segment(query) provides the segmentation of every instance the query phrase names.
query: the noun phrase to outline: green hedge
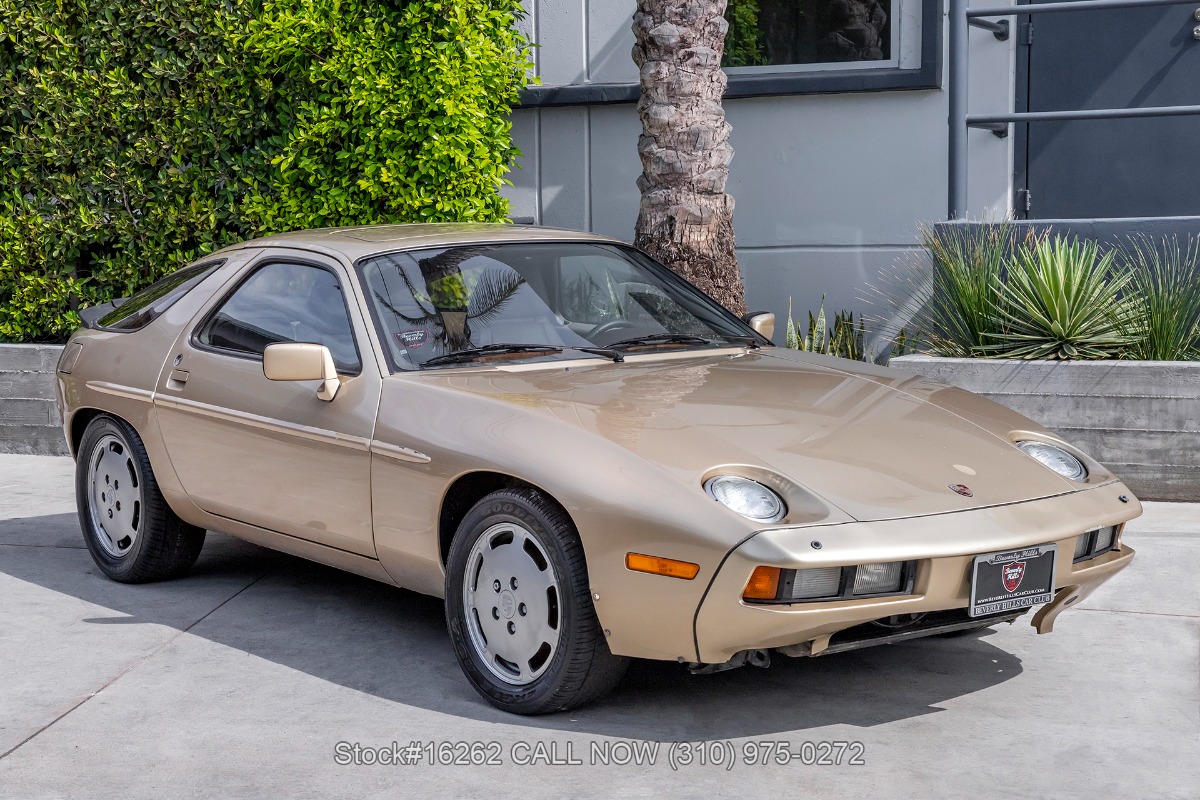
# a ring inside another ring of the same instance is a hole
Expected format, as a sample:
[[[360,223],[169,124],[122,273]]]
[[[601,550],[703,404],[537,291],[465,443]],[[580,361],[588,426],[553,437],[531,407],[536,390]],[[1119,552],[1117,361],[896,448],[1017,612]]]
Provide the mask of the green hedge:
[[[318,226],[410,221],[503,220],[508,208],[498,191],[515,155],[506,114],[525,81],[529,49],[513,26],[521,11],[519,0],[458,0],[394,2],[363,0],[90,0],[9,0],[0,7],[0,324],[0,341],[61,340],[79,321],[72,309],[121,296],[224,244],[266,233]]]
[[[722,67],[762,66],[768,63],[766,52],[765,35],[759,24],[759,0],[729,0],[724,15],[729,27],[726,33]]]

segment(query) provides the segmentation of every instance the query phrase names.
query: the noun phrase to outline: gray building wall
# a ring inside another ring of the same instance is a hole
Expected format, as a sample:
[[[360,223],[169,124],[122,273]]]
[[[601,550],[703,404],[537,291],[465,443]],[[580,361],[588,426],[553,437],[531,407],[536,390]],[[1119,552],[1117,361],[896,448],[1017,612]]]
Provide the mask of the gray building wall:
[[[867,284],[915,254],[918,223],[944,219],[947,199],[947,94],[941,89],[725,99],[735,152],[727,191],[736,199],[735,226],[738,252],[751,308],[784,313],[792,296],[796,317],[816,308],[825,294],[827,309],[870,310],[862,298]],[[641,125],[634,104],[521,108],[513,112],[513,136],[523,155],[507,189],[513,216],[530,217],[541,224],[583,229],[632,240],[639,199],[635,182],[641,171],[636,148]],[[631,22],[636,0],[527,0],[526,30],[536,43],[535,70],[544,86],[636,82]],[[1008,213],[1012,173],[1011,140],[974,130],[970,132],[970,200],[972,217],[991,218]],[[971,112],[1008,111],[1012,106],[1015,41],[999,42],[989,32],[972,29]],[[906,30],[919,30],[920,3],[911,1],[901,9]]]

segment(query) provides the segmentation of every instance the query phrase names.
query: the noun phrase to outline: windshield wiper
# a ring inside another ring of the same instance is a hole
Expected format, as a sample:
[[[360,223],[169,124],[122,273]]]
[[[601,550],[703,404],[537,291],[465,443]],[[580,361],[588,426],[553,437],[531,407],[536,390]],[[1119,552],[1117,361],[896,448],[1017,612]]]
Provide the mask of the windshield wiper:
[[[715,340],[698,336],[681,334],[653,334],[651,335],[629,338],[609,345],[609,349],[616,350],[622,350],[640,346],[650,346],[658,344],[679,344],[708,345],[719,344]],[[744,345],[752,349],[757,349],[761,347],[755,337],[750,336],[723,334],[717,334],[723,339]]]
[[[745,335],[741,335],[721,334],[722,337],[730,341],[744,344],[752,349],[759,349],[761,345],[756,337]]]
[[[653,334],[649,335],[629,338],[610,344],[608,349],[617,350],[623,350],[643,345],[647,346],[659,344],[678,344],[707,345],[714,344],[713,340],[697,336],[678,334]]]
[[[571,347],[570,349],[591,354],[599,355],[607,358],[611,358],[615,363],[623,363],[624,357],[621,353],[614,349],[602,347]]]
[[[497,343],[471,348],[463,349],[431,358],[422,363],[421,367],[470,361],[491,355],[515,353],[526,353],[549,354],[563,352],[563,347],[551,345],[517,344]]]

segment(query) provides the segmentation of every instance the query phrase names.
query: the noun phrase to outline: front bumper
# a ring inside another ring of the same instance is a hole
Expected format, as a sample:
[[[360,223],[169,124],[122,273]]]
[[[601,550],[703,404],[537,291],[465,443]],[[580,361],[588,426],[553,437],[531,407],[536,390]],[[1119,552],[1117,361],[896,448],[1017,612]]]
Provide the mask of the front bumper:
[[[696,648],[701,663],[720,664],[747,649],[790,648],[808,643],[807,651],[818,655],[839,631],[885,617],[965,608],[969,605],[971,564],[977,554],[1057,542],[1056,593],[1052,602],[1040,607],[1032,620],[1039,632],[1049,632],[1058,613],[1081,600],[1131,561],[1135,551],[1121,543],[1113,550],[1088,561],[1072,564],[1075,536],[1099,527],[1121,524],[1140,515],[1142,509],[1122,483],[1116,483],[1040,500],[954,513],[877,522],[764,530],[750,537],[729,553],[706,591],[695,619]],[[753,569],[761,565],[797,569],[890,561],[917,561],[917,572],[911,595],[778,605],[751,604],[740,598]]]

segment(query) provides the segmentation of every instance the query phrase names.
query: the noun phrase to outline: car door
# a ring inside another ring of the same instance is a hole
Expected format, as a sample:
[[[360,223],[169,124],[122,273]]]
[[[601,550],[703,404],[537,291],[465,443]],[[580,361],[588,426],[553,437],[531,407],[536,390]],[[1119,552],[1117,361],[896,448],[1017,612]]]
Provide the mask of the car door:
[[[209,513],[374,558],[371,516],[369,448],[383,382],[345,266],[318,254],[277,249],[265,251],[246,266],[231,286],[200,312],[175,343],[172,358],[160,378],[155,397],[162,437],[182,486],[196,504]],[[343,385],[331,403],[317,398],[318,381],[286,382],[266,380],[261,357],[267,344],[291,341],[321,343],[331,350]]]

